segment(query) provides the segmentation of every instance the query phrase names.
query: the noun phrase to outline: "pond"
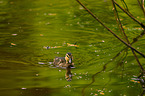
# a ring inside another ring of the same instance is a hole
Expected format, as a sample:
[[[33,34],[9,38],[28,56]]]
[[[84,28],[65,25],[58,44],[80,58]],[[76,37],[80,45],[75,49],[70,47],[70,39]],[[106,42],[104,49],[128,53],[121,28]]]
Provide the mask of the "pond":
[[[141,71],[131,50],[125,45],[117,39],[99,23],[89,14],[79,4],[76,0],[0,0],[0,70],[0,96],[98,96],[103,96],[101,95],[110,96],[140,96],[143,92],[140,82],[133,79],[140,75]],[[101,21],[121,38],[124,39],[117,25],[114,14],[111,0],[81,0],[83,4],[93,12]],[[144,46],[145,37],[140,35],[143,31],[139,24],[135,22],[118,8],[120,19],[123,24],[123,27],[127,35],[130,42],[133,42],[134,38],[139,40],[132,44],[133,47],[143,53],[145,53]],[[71,82],[66,81],[65,76],[66,69],[58,68],[53,67],[52,63],[55,56],[64,57],[67,52],[71,52],[73,55],[73,61],[76,67],[72,69],[73,78]],[[145,20],[142,11],[138,5],[137,0],[126,0],[127,5],[129,10],[134,16],[138,20],[145,23]],[[144,59],[141,55],[137,54],[141,64],[145,63]],[[118,0],[116,1],[123,6],[123,4]]]

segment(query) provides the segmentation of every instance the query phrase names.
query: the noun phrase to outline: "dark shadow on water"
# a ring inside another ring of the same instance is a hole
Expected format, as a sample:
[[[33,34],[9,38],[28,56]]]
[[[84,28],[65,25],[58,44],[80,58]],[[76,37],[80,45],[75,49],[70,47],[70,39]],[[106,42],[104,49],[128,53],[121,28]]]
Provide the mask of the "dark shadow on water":
[[[43,87],[45,88],[27,88],[29,89],[25,88],[27,89],[23,88],[18,91],[20,91],[20,95],[18,96],[52,96],[52,94],[57,93],[61,90],[60,89],[52,88],[47,88]]]

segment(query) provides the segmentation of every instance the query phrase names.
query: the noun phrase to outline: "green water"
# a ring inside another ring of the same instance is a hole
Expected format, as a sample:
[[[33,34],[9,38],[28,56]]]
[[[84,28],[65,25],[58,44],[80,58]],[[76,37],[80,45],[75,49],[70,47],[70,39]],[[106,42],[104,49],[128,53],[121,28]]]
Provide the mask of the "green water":
[[[140,68],[137,63],[130,49],[122,51],[122,50],[127,47],[118,40],[110,33],[105,29],[96,21],[74,0],[0,0],[0,96],[84,96],[103,96],[101,95],[110,96],[139,96],[142,94],[143,90],[140,83],[132,82],[132,78],[139,76]],[[90,10],[112,30],[119,36],[122,37],[117,26],[112,8],[111,0],[81,0]],[[73,75],[73,79],[70,83],[65,80],[65,74],[66,70],[58,68],[53,68],[50,63],[53,62],[54,57],[57,56],[63,57],[67,52],[71,52],[73,54],[74,62],[76,68],[72,70]],[[142,33],[141,27],[126,15],[119,9],[119,14],[128,37],[131,42],[138,36]],[[131,13],[139,20],[145,24],[145,20],[141,10],[136,0],[126,0]],[[138,39],[132,46],[137,49],[141,52],[145,54],[144,45],[145,47],[144,36]],[[137,54],[142,65],[145,63],[144,58]],[[78,47],[72,46],[69,47],[67,43],[72,44],[76,43]],[[45,49],[45,46],[56,47],[56,48]],[[116,55],[120,52],[123,52],[118,55]]]

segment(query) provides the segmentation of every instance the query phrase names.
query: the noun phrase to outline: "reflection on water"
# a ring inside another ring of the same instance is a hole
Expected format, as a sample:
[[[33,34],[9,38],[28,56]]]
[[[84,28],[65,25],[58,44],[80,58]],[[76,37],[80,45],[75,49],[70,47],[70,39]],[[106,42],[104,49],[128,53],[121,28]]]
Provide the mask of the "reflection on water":
[[[102,73],[102,72],[106,70],[107,65],[112,62],[120,55],[123,53],[124,53],[123,56],[124,54],[123,58],[122,58],[119,60],[117,65],[119,65],[116,67],[121,66],[123,65],[124,67],[124,65],[123,61],[124,61],[128,53],[127,54],[128,48],[127,46],[126,48],[125,48],[116,54],[117,55],[110,60],[110,61],[105,64],[104,65],[101,71],[98,72],[92,75],[92,82],[84,87],[82,90],[82,95],[85,96],[85,89],[90,86],[95,82],[95,76]],[[145,83],[143,79],[139,80],[136,81],[132,80],[130,81],[134,82],[141,83],[143,90],[144,90],[144,83]],[[142,37],[144,34],[144,32],[142,32],[139,36],[135,37],[138,38],[131,43],[131,44],[136,43],[134,42],[138,42],[136,41],[140,38],[138,37]],[[104,95],[103,91],[100,90],[100,92],[99,90],[100,94]],[[109,84],[110,80],[105,84],[105,86]],[[142,96],[144,93],[144,91],[143,91],[141,95]]]
[[[134,57],[130,49],[126,48],[122,43],[117,40],[106,30],[91,17],[76,1],[64,0],[63,1],[57,0],[35,0],[37,1],[29,0],[22,1],[14,0],[1,0],[0,3],[0,72],[1,79],[0,84],[0,96],[59,96],[82,96],[80,95],[89,96],[103,95],[110,96],[136,96],[144,94],[141,83],[137,81],[133,81],[132,78],[135,78],[140,75],[140,69],[136,62]],[[90,10],[94,13],[111,29],[118,35],[121,37],[121,35],[118,31],[114,18],[112,11],[112,4],[107,0],[103,0],[99,1],[91,0],[92,1],[87,0],[86,2],[82,1]],[[123,22],[125,30],[131,43],[133,47],[137,48],[141,52],[145,53],[144,48],[144,33],[141,28],[126,16],[122,13],[120,13],[121,18]],[[62,57],[68,52],[72,52],[74,59],[75,68],[72,68],[73,78],[72,82],[67,82],[65,78],[66,68],[54,68],[52,63],[55,56]],[[127,0],[130,5],[127,7],[130,8],[131,7],[130,11],[134,13],[135,12],[138,17],[138,20],[142,20],[144,22],[142,15],[138,8],[135,0],[131,1]],[[144,58],[138,56],[141,63],[144,64]]]

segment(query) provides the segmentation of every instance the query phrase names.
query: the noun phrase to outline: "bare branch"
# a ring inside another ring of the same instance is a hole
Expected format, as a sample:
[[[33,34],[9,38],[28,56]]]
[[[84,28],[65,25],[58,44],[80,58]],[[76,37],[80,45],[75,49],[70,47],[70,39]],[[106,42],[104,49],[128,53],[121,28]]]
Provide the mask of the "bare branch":
[[[124,41],[120,38],[111,30],[105,25],[102,23],[103,22],[99,20],[91,11],[87,8],[78,0],[76,0],[89,14],[91,14],[94,19],[95,19],[104,27],[111,33],[119,40],[127,46],[139,54],[143,57],[145,58],[145,55],[137,50],[129,44]]]
[[[115,15],[120,28],[121,28],[122,32],[125,37],[126,40],[129,45],[130,43],[126,35],[121,23],[118,13],[116,7],[114,3],[114,0],[112,0],[112,2],[114,10]],[[144,71],[144,69],[141,64],[136,54],[133,49],[131,49],[134,56],[136,60],[142,71]],[[124,3],[125,3],[125,2],[124,1]]]
[[[124,12],[131,18],[139,24],[145,29],[145,25],[143,23],[139,21],[129,13],[125,10],[114,0],[114,3]]]
[[[141,8],[143,12],[144,16],[145,16],[144,4],[144,0],[141,0],[141,2],[138,0],[137,0],[139,5]]]

